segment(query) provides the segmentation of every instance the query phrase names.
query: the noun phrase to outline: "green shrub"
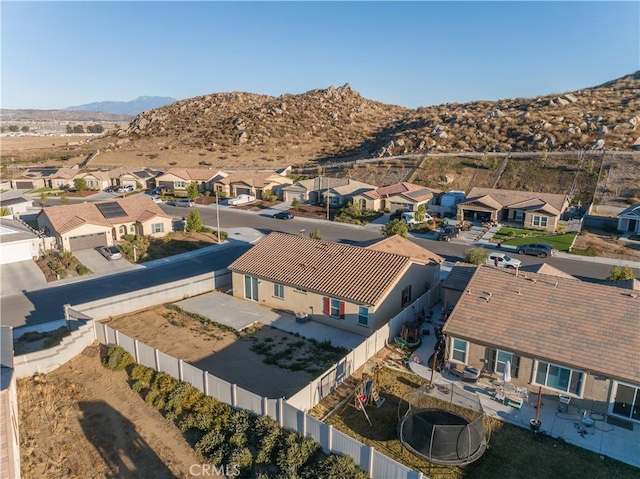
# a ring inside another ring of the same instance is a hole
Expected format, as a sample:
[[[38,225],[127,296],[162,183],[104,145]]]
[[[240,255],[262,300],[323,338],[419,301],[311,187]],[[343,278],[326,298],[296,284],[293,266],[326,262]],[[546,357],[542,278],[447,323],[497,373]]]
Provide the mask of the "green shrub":
[[[210,414],[200,413],[194,413],[192,412],[185,415],[179,423],[178,427],[182,432],[186,432],[191,430],[202,431],[207,431],[211,429],[214,421],[214,417]]]
[[[232,472],[242,477],[247,477],[253,466],[253,455],[248,447],[237,447],[230,452],[227,462],[227,468],[230,473]]]
[[[114,346],[108,350],[102,362],[104,366],[108,369],[115,371],[123,370],[130,365],[134,363],[134,358],[120,346]]]
[[[357,466],[351,457],[332,454],[320,461],[316,468],[316,477],[324,479],[366,479],[369,477],[364,470]]]
[[[123,236],[123,239],[130,242],[133,241],[136,237],[136,235],[134,234],[127,234]]]
[[[160,410],[164,409],[170,394],[178,387],[178,381],[176,380],[166,373],[161,373],[156,374],[153,382],[148,393],[145,398],[145,402],[151,404]]]
[[[80,275],[90,274],[91,272],[91,270],[87,267],[85,265],[79,264],[76,268],[76,272]]]
[[[226,436],[221,430],[213,429],[207,433],[197,442],[195,446],[195,450],[199,453],[205,455],[209,455],[211,454],[225,444],[226,440]]]
[[[259,445],[256,458],[256,463],[262,463],[267,464],[272,462],[273,453],[280,440],[282,431],[277,422],[267,416],[256,418],[252,426],[251,433],[251,440],[253,444]]]
[[[202,395],[200,391],[190,384],[185,382],[180,382],[174,390],[170,393],[166,402],[165,409],[167,412],[167,418],[174,419],[183,414],[183,410],[191,410],[193,407],[199,400]]]
[[[276,463],[287,477],[296,477],[301,468],[310,461],[315,454],[319,451],[321,445],[310,439],[305,439],[298,433],[294,431],[285,431],[282,436],[278,446],[278,450],[276,456]]]

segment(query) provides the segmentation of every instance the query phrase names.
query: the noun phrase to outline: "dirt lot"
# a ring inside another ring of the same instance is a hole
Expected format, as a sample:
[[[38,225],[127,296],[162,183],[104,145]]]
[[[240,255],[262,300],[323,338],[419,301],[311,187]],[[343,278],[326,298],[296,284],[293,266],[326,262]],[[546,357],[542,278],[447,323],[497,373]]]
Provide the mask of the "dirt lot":
[[[291,397],[317,375],[316,369],[325,370],[329,364],[323,365],[318,358],[309,358],[308,348],[299,344],[303,339],[270,327],[259,327],[251,334],[238,335],[234,332],[226,331],[212,324],[206,325],[188,315],[170,309],[165,306],[159,306],[154,308],[111,319],[104,322],[109,326],[150,346],[157,348],[174,357],[179,358],[224,380],[260,395],[272,398]],[[267,365],[264,360],[275,355],[265,356],[264,351],[268,346],[275,352],[288,350],[288,354],[277,354]],[[294,364],[302,364],[306,362],[312,362],[314,369],[289,367]],[[263,350],[262,354],[254,350]]]
[[[640,261],[640,241],[629,242],[619,241],[619,235],[605,232],[597,229],[589,228],[587,235],[578,235],[574,244],[574,248],[585,249],[591,249],[596,252],[598,256],[617,259],[635,261]]]
[[[183,438],[179,430],[152,406],[145,403],[127,384],[125,371],[113,372],[102,368],[97,346],[85,350],[93,356],[80,355],[53,373],[18,381],[20,428],[21,473],[23,478],[80,479],[103,477],[124,478],[189,478],[189,465],[203,462]]]

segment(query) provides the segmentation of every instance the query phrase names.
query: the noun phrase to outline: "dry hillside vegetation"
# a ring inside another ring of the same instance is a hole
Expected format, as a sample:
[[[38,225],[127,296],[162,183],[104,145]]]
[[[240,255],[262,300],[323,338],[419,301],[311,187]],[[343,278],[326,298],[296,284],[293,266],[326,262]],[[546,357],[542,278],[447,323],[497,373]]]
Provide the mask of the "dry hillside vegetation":
[[[523,98],[448,104],[410,109],[368,100],[346,85],[336,88],[319,89],[296,95],[288,94],[277,97],[238,92],[213,94],[179,101],[170,105],[142,113],[127,127],[93,143],[102,151],[95,164],[118,165],[128,156],[130,164],[138,153],[143,158],[156,152],[159,156],[144,164],[161,167],[173,162],[186,166],[210,163],[219,168],[238,166],[270,166],[277,164],[321,163],[338,159],[372,158],[433,152],[534,151],[556,151],[601,148],[609,150],[628,150],[640,135],[640,95],[640,72],[592,88],[529,99]]]

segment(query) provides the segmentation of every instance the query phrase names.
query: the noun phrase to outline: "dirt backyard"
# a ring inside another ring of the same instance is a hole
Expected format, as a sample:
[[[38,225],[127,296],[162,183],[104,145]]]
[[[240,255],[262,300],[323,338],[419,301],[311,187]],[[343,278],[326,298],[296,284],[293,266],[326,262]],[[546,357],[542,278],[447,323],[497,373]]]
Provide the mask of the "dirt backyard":
[[[219,378],[262,396],[271,398],[290,397],[300,390],[321,372],[325,370],[346,352],[333,351],[331,346],[313,342],[270,327],[259,325],[242,333],[237,333],[213,324],[207,324],[179,310],[159,306],[150,309],[111,319],[105,322],[108,326],[172,356],[183,360]]]
[[[21,473],[23,478],[76,479],[97,478],[190,478],[189,469],[192,464],[202,464],[203,460],[187,443],[178,429],[171,421],[166,420],[156,408],[148,404],[127,385],[127,374],[123,371],[115,372],[107,370],[101,365],[97,346],[93,346],[51,374],[36,376],[18,381],[20,428]]]

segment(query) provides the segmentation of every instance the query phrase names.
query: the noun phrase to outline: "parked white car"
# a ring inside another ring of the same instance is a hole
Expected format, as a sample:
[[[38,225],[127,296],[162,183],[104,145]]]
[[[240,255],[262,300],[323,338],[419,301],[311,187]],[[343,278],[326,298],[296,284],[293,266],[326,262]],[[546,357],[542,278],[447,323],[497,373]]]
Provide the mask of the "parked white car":
[[[131,185],[124,185],[126,186],[121,186],[117,188],[116,192],[119,193],[123,193],[132,192],[134,191],[134,187]]]
[[[153,202],[156,203],[161,203],[164,201],[158,196],[153,196],[151,197]]]
[[[405,212],[401,214],[401,218],[406,224],[411,225],[419,224],[424,223],[430,221],[434,220],[433,219],[430,214],[426,213],[425,214],[424,219],[423,221],[419,221],[415,218],[416,212]]]
[[[234,206],[243,204],[255,201],[256,197],[251,195],[245,194],[241,194],[236,197],[237,198],[232,198],[228,200],[228,204]]]
[[[517,259],[512,258],[504,253],[491,253],[487,260],[487,264],[499,267],[512,268],[519,268],[521,265],[521,261]]]

